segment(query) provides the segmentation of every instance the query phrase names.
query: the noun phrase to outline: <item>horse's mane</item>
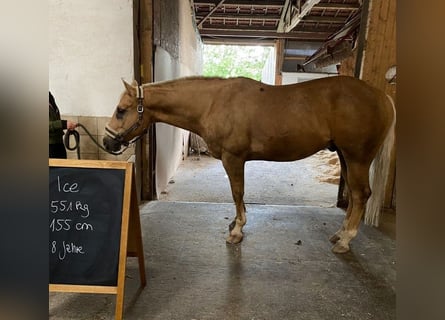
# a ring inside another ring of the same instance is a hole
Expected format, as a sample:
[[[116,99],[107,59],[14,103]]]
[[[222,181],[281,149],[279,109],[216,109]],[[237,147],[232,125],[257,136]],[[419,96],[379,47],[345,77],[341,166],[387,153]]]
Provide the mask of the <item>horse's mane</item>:
[[[250,78],[242,77],[236,77],[226,78],[214,76],[187,76],[189,77],[184,77],[171,80],[162,81],[150,83],[146,83],[142,85],[143,88],[146,87],[154,86],[159,85],[166,85],[171,84],[173,85],[182,82],[192,81],[199,80],[203,81],[214,80],[219,80],[223,81],[233,79],[239,79],[241,78],[248,79]]]

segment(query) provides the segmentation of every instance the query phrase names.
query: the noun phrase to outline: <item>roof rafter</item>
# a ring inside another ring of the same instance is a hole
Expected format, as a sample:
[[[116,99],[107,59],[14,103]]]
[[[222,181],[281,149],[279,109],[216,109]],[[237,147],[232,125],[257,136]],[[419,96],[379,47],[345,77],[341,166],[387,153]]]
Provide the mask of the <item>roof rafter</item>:
[[[226,1],[224,0],[219,0],[221,1],[217,4],[215,6],[202,20],[198,23],[197,27],[200,28],[201,28],[202,24],[215,12],[218,8],[219,7]]]
[[[295,26],[297,26],[316,4],[317,4],[322,0],[308,0],[303,6],[299,6],[300,1],[297,2],[298,4],[294,14],[290,18],[290,22],[288,18],[290,15],[284,15],[282,23],[281,24],[281,20],[276,32],[282,32],[286,33],[291,31]],[[283,11],[285,10],[290,11],[292,7],[292,4],[286,0],[287,7],[283,7]]]

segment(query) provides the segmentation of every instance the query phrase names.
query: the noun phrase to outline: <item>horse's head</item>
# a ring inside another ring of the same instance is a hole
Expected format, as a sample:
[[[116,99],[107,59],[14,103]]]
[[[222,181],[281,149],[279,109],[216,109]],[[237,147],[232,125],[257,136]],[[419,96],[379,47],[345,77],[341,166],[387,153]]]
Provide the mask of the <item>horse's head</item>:
[[[144,115],[144,102],[143,89],[138,85],[136,81],[133,81],[132,86],[123,80],[124,85],[126,89],[122,95],[110,121],[105,128],[105,136],[103,139],[103,144],[108,151],[115,152],[121,149],[122,145],[126,146],[146,133],[148,124],[148,116],[146,111]]]

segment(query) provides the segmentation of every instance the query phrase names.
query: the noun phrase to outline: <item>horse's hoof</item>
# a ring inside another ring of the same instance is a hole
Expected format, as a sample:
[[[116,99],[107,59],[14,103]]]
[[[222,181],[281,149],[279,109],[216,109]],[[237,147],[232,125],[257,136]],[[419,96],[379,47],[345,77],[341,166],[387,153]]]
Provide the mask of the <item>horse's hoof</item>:
[[[340,243],[341,242],[337,242],[332,248],[332,252],[342,254],[350,251],[350,249],[349,245],[345,245]]]
[[[226,243],[231,244],[237,244],[241,242],[243,238],[243,235],[236,234],[232,235],[231,233],[226,239]]]
[[[235,220],[233,221],[229,224],[229,232],[231,232],[234,228],[236,224],[236,221]]]
[[[336,234],[335,234],[329,238],[329,241],[334,244],[338,242],[337,241],[341,238]]]

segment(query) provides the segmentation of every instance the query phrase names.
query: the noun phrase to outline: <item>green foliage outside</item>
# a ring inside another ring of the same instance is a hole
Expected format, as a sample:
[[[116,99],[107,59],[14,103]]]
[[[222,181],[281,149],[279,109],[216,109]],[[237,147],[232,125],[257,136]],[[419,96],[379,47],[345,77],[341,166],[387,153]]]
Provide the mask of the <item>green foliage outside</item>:
[[[203,52],[203,75],[206,76],[231,77],[242,76],[251,78],[257,80],[261,80],[262,69],[273,47],[261,46],[245,46],[223,45],[204,45]]]

